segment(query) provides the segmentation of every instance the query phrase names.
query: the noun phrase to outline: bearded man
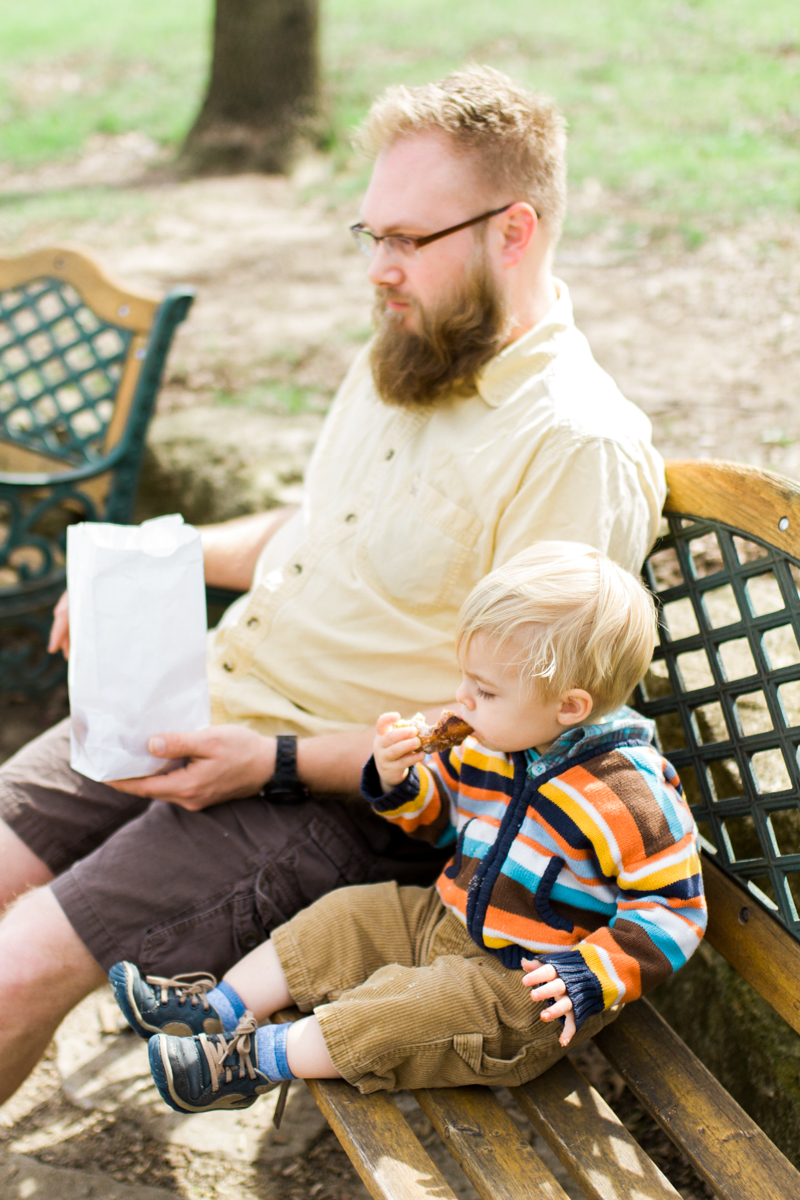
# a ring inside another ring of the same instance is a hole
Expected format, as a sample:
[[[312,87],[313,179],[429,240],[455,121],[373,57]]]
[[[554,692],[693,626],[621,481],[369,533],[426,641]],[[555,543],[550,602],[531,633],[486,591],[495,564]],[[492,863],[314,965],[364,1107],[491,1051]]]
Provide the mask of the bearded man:
[[[665,492],[662,462],[651,446],[649,423],[597,365],[573,321],[567,289],[551,273],[565,202],[564,126],[554,105],[492,70],[473,68],[419,89],[392,88],[373,106],[360,138],[375,164],[354,236],[370,258],[369,277],[376,289],[376,334],[342,383],[313,456],[301,509],[254,516],[204,531],[207,581],[245,590],[213,634],[210,667],[213,726],[199,733],[153,732],[151,752],[187,764],[169,774],[104,786],[69,770],[67,728],[58,726],[4,765],[0,780],[0,902],[10,906],[0,926],[0,1100],[10,1095],[37,1061],[62,1017],[122,958],[137,962],[144,972],[170,977],[202,962],[219,975],[294,912],[339,885],[387,879],[428,884],[438,871],[443,856],[370,815],[357,794],[377,715],[390,709],[436,717],[460,682],[452,633],[462,600],[482,576],[539,538],[587,541],[630,569],[638,569],[655,534]],[[68,646],[64,604],[56,613],[52,645]]]

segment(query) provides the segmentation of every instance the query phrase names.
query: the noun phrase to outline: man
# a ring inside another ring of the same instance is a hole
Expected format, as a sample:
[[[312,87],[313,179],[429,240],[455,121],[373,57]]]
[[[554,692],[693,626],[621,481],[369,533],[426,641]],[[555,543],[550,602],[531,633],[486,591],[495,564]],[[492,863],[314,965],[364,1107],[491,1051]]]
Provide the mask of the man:
[[[651,445],[649,423],[600,370],[573,322],[568,294],[550,270],[565,206],[564,124],[553,106],[489,69],[472,69],[420,89],[391,89],[373,106],[361,140],[376,161],[355,235],[371,255],[369,278],[375,286],[377,334],[342,384],[311,462],[301,510],[249,518],[205,531],[207,579],[213,583],[251,589],[226,615],[214,640],[210,677],[214,726],[197,734],[159,733],[150,741],[153,754],[189,761],[172,774],[99,786],[69,771],[64,726],[47,733],[4,766],[0,779],[0,904],[21,896],[0,924],[0,1100],[11,1094],[38,1059],[64,1014],[100,982],[114,960],[133,959],[147,972],[171,976],[201,960],[220,973],[300,907],[340,884],[382,879],[428,883],[441,857],[380,826],[355,796],[376,715],[387,709],[436,715],[459,682],[452,636],[460,603],[477,580],[539,537],[588,541],[630,568],[638,568],[655,534],[664,495],[663,465]],[[54,625],[54,644],[68,644],[63,604]]]

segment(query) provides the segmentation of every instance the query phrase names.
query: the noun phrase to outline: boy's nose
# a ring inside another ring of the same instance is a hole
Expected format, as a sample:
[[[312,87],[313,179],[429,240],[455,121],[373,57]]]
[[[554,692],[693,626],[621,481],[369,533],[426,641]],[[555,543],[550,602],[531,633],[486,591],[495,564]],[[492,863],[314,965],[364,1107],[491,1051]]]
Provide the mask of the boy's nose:
[[[455,696],[456,701],[469,711],[475,710],[475,701],[470,695],[463,682],[456,691]]]

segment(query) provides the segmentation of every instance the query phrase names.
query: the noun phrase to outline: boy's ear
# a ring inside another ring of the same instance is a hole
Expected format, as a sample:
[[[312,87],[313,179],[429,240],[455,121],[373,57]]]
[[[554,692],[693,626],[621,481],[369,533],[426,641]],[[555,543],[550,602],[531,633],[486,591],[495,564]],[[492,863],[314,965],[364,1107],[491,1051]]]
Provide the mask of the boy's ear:
[[[557,715],[557,719],[560,724],[567,726],[571,726],[584,723],[590,717],[593,707],[593,701],[589,693],[582,689],[571,689],[562,699]]]

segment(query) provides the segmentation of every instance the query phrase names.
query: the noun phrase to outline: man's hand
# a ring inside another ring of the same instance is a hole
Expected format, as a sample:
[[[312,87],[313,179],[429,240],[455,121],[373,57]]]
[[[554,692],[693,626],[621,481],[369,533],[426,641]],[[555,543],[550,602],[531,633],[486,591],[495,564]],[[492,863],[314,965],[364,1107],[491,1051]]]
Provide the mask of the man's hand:
[[[197,732],[164,734],[151,737],[148,743],[149,753],[166,760],[188,759],[185,765],[166,774],[110,782],[110,786],[128,794],[167,801],[191,811],[197,811],[228,800],[255,794],[274,773],[276,745],[275,738],[263,736],[244,726],[228,724],[213,726]]]
[[[565,1017],[564,1026],[558,1042],[564,1047],[568,1045],[576,1031],[572,1002],[566,993],[566,987],[552,964],[541,964],[536,960],[522,959],[522,965],[529,973],[522,977],[523,984],[532,988],[531,999],[537,1002],[551,998],[556,998],[555,1003],[544,1009],[540,1015],[542,1021],[548,1022],[560,1017]]]
[[[394,728],[395,722],[400,719],[400,713],[385,713],[378,718],[373,746],[373,753],[383,792],[388,793],[405,778],[411,766],[424,758],[424,753],[420,751],[420,740],[418,735],[407,727]]]
[[[49,653],[54,654],[61,650],[65,659],[69,659],[69,621],[68,594],[65,590],[53,609],[53,620],[47,649]]]

